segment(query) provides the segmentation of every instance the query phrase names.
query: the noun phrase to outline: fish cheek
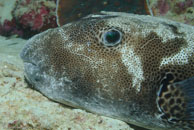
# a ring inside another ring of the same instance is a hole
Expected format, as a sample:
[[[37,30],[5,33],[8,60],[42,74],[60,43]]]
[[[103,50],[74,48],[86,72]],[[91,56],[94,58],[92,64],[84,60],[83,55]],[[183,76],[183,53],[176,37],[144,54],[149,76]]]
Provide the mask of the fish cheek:
[[[94,95],[95,91],[96,90],[92,88],[95,86],[94,83],[89,81],[91,79],[88,79],[87,75],[84,75],[84,77],[80,75],[76,75],[76,76],[72,78],[72,83],[73,81],[74,87],[72,89],[72,94],[74,97],[81,98],[81,99],[86,101],[90,99]]]
[[[73,41],[63,41],[62,38],[55,34],[54,34],[51,36],[53,40],[51,41],[47,41],[48,43],[45,50],[45,54],[49,56],[46,62],[51,65],[49,69],[49,70],[53,70],[50,74],[50,75],[54,75],[57,80],[63,77],[67,78],[71,81],[73,85],[69,88],[73,97],[76,97],[82,99],[89,99],[95,93],[96,89],[93,89],[100,85],[99,83],[96,83],[96,78],[94,73],[96,73],[96,70],[92,69],[90,65],[91,64],[88,60],[88,59],[93,57],[92,56],[88,54],[88,55],[84,52],[89,50],[86,48],[77,52],[77,48],[78,48],[83,45],[80,45],[80,42],[78,43],[74,41],[72,46],[70,47],[65,46],[68,45],[68,44]]]
[[[71,88],[72,92],[72,95],[76,97],[83,98],[81,99],[86,99],[90,98],[93,94],[95,90],[93,88],[95,84],[95,78],[93,76],[92,71],[90,67],[87,62],[82,59],[84,58],[75,55],[71,55],[71,58],[70,58],[72,62],[69,62],[69,63],[65,65],[66,71],[67,69],[67,74],[73,83],[74,85],[75,86]]]
[[[86,61],[84,61],[84,58],[75,54],[72,54],[70,51],[66,50],[61,50],[57,57],[57,55],[52,55],[56,57],[50,58],[54,61],[60,63],[55,63],[53,67],[55,68],[53,69],[59,73],[58,77],[67,77],[73,84],[73,86],[69,89],[71,89],[71,93],[73,97],[75,97],[86,100],[92,96],[95,90],[93,88],[95,81],[94,76],[93,78],[92,72],[90,67]]]
[[[100,48],[95,48],[91,46],[92,51],[94,48],[98,53],[93,54],[92,52],[88,52],[88,49],[86,48],[81,52],[79,54],[75,53],[73,48],[76,47],[77,43],[74,43],[74,47],[69,49],[65,49],[63,44],[57,42],[48,50],[52,50],[49,52],[50,56],[49,60],[50,64],[52,64],[54,72],[58,72],[58,78],[62,77],[66,77],[71,80],[73,85],[70,88],[70,92],[72,97],[77,99],[76,101],[82,106],[84,102],[95,102],[91,100],[94,99],[98,102],[101,102],[101,98],[100,100],[99,97],[103,98],[109,101],[123,102],[127,102],[131,100],[135,102],[137,97],[135,97],[135,90],[131,88],[132,79],[128,72],[126,67],[122,63],[121,58],[118,52],[114,49],[104,48],[101,45]],[[103,63],[99,63],[97,66],[97,61],[102,59]],[[87,57],[96,61],[90,62]],[[117,71],[116,70],[115,65],[118,66]]]

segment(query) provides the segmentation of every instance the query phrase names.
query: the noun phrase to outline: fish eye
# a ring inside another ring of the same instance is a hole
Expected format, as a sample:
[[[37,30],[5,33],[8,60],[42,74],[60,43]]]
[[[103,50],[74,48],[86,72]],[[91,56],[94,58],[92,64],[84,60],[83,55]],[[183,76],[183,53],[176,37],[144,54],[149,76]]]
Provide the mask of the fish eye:
[[[120,31],[115,29],[112,29],[108,31],[103,34],[103,44],[107,46],[114,46],[120,43],[122,35]]]

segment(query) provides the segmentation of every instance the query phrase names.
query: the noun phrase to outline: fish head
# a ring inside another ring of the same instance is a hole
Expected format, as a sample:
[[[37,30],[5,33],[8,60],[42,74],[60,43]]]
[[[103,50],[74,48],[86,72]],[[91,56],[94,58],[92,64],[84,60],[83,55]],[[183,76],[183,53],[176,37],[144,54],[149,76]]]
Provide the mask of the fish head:
[[[172,27],[165,25],[165,21],[159,20],[155,22],[148,16],[144,17],[140,17],[132,14],[130,15],[123,13],[105,13],[98,15],[90,15],[84,18],[79,21],[70,23],[54,29],[50,29],[31,38],[27,43],[20,55],[24,62],[25,72],[25,76],[28,82],[32,84],[33,88],[39,91],[49,98],[58,102],[75,107],[82,108],[92,112],[120,119],[134,124],[152,127],[159,126],[167,127],[162,121],[157,119],[156,112],[158,112],[158,107],[156,101],[159,88],[161,83],[161,79],[165,77],[165,71],[169,70],[169,65],[176,67],[175,63],[185,64],[187,61],[176,59],[176,54],[181,53],[181,49],[189,44],[182,37],[180,32],[172,28],[177,25],[173,23]],[[186,74],[186,78],[191,77],[193,73]],[[193,47],[191,47],[187,54],[192,53]],[[166,29],[166,32],[161,32],[161,28]],[[192,67],[188,65],[182,68],[188,67]]]
[[[79,21],[67,24],[61,27],[55,29],[51,29],[35,36],[29,40],[21,53],[21,58],[23,59],[25,68],[25,76],[28,81],[34,88],[50,98],[55,100],[75,107],[79,107],[88,109],[98,113],[109,113],[108,115],[114,116],[116,113],[121,114],[127,114],[124,109],[131,107],[135,112],[137,109],[134,105],[134,100],[137,96],[133,94],[138,90],[138,86],[132,86],[132,76],[129,72],[127,64],[128,60],[133,60],[133,58],[127,55],[128,51],[131,51],[131,56],[134,54],[130,49],[137,39],[132,39],[130,33],[133,33],[133,29],[127,21],[129,21],[125,17],[121,18],[115,15],[91,15]],[[131,63],[131,68],[140,65]],[[131,102],[131,106],[125,103],[127,102]],[[141,79],[141,72],[137,72],[140,77]],[[110,108],[114,108],[111,111]]]
[[[124,92],[123,88],[120,86],[125,86],[132,82],[128,73],[127,69],[123,63],[121,53],[122,49],[130,47],[130,42],[129,38],[130,26],[125,24],[122,20],[118,19],[114,19],[115,16],[107,16],[102,15],[102,16],[89,17],[85,18],[80,21],[68,24],[62,27],[60,27],[54,30],[51,29],[47,31],[37,35],[29,40],[26,45],[21,54],[23,61],[24,59],[26,76],[32,84],[36,87],[45,86],[45,84],[54,81],[52,80],[47,80],[48,77],[44,77],[44,75],[49,75],[55,79],[60,80],[65,79],[74,84],[75,90],[71,89],[77,98],[83,97],[87,97],[89,100],[89,96],[96,95],[113,99],[117,99],[122,100],[123,96],[116,96],[115,93],[119,94],[118,91],[120,90]],[[106,20],[110,20],[110,24],[106,24]],[[122,24],[126,25],[123,29]]]

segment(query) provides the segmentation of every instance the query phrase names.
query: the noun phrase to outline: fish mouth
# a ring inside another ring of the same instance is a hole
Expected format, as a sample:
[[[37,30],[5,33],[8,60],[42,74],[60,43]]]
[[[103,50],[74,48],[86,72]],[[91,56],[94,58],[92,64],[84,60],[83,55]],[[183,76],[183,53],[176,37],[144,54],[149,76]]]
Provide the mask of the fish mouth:
[[[33,58],[35,57],[37,58],[37,56],[36,56],[32,53],[31,54],[32,50],[29,44],[27,44],[23,49],[20,54],[20,58],[23,60],[24,68],[24,73],[25,71],[24,75],[26,79],[28,82],[29,83],[33,86],[37,85],[38,83],[39,85],[42,80],[43,82],[43,74],[38,63],[36,59]]]
[[[27,85],[34,90],[36,90],[38,91],[45,96],[51,100],[61,103],[69,107],[74,108],[79,108],[81,109],[82,107],[71,99],[71,92],[67,89],[65,89],[72,82],[68,81],[65,81],[60,83],[60,80],[58,84],[56,80],[52,85],[52,82],[50,84],[50,81],[54,81],[54,80],[51,79],[53,78],[52,76],[48,76],[48,74],[47,74],[43,71],[41,69],[38,65],[28,61],[24,61],[25,77],[26,83],[30,85]],[[61,87],[65,87],[64,88],[64,90],[59,89],[57,89]],[[56,85],[62,83],[65,86]],[[69,87],[71,87],[70,85]]]
[[[29,83],[33,85],[37,85],[41,83],[41,81],[45,80],[43,78],[43,74],[40,69],[38,65],[28,61],[24,61],[24,67],[25,73],[24,75],[26,79],[27,79]]]

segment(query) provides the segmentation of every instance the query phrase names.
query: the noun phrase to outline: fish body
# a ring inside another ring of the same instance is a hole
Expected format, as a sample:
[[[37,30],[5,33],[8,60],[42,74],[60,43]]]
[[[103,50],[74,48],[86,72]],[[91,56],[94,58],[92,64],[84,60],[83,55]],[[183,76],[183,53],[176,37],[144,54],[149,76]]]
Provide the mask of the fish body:
[[[194,110],[193,106],[194,100],[193,94],[194,86],[194,27],[164,19],[149,16],[112,12],[102,12],[98,15],[90,15],[76,22],[69,23],[60,27],[54,29],[50,29],[35,36],[28,40],[20,55],[24,62],[25,72],[25,76],[28,82],[32,84],[33,88],[39,91],[44,95],[53,100],[64,104],[83,109],[99,114],[115,118],[137,125],[153,129],[190,129],[194,127]]]

